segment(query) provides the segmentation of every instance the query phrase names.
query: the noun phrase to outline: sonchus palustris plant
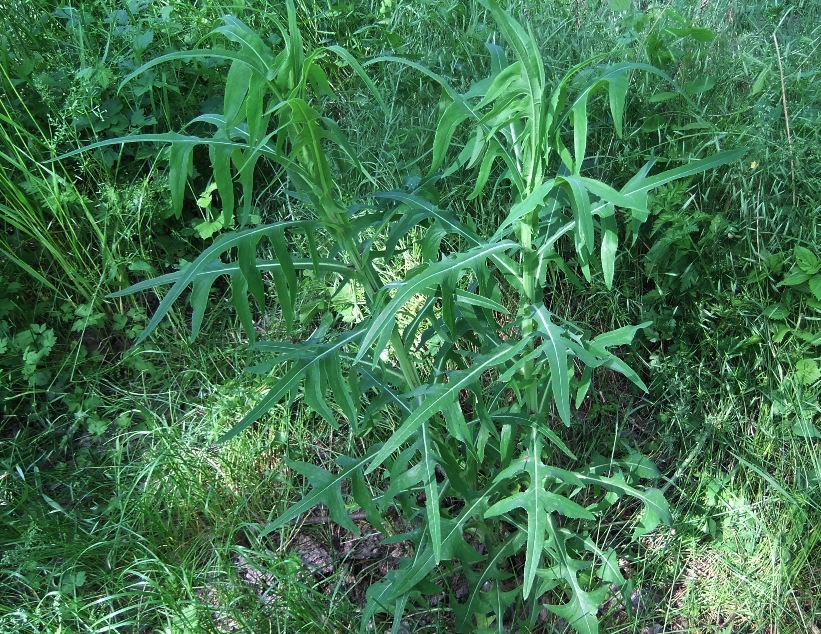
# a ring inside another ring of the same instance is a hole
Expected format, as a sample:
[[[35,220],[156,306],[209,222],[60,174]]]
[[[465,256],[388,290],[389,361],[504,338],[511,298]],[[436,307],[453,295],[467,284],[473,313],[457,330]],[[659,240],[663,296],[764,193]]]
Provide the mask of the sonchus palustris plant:
[[[293,3],[289,0],[287,22],[281,25],[283,47],[277,52],[240,21],[230,17],[214,34],[236,46],[188,51],[156,59],[134,73],[172,58],[215,57],[230,61],[222,113],[197,117],[214,130],[213,136],[151,135],[125,139],[171,143],[169,180],[175,209],[180,210],[194,146],[207,145],[226,226],[231,226],[183,270],[135,285],[120,294],[171,284],[140,340],[144,340],[190,284],[194,337],[199,330],[215,278],[228,276],[240,321],[256,349],[269,355],[269,362],[255,368],[272,376],[268,392],[223,439],[240,434],[277,404],[299,399],[322,419],[362,439],[363,454],[338,458],[335,471],[290,459],[287,464],[311,485],[307,494],[262,531],[273,532],[320,504],[340,527],[359,532],[349,513],[357,505],[370,524],[393,539],[410,541],[412,555],[368,589],[363,628],[381,612],[393,613],[396,628],[409,605],[424,607],[432,596],[448,595],[458,631],[507,631],[514,619],[535,622],[543,605],[581,632],[597,631],[597,610],[613,587],[627,587],[613,551],[593,541],[590,528],[619,498],[636,498],[643,507],[634,531],[637,537],[672,519],[662,492],[638,482],[660,476],[652,462],[637,453],[587,463],[562,438],[562,426],[572,426],[571,399],[583,400],[597,367],[618,372],[644,390],[642,379],[611,350],[631,343],[643,323],[590,337],[544,304],[548,268],[566,267],[556,246],[571,239],[577,265],[588,281],[597,270],[611,286],[620,228],[630,238],[648,215],[648,192],[660,185],[732,162],[740,153],[724,152],[652,175],[649,163],[619,189],[582,174],[587,149],[588,99],[605,92],[616,133],[620,136],[631,71],[660,72],[642,64],[600,65],[601,59],[584,61],[551,87],[534,36],[491,0],[484,2],[508,47],[488,43],[492,73],[461,95],[431,70],[401,57],[381,57],[371,62],[407,64],[442,85],[446,95],[433,141],[431,173],[472,175],[472,199],[481,195],[490,183],[508,183],[513,202],[493,235],[481,235],[449,209],[441,209],[416,191],[384,191],[348,207],[341,201],[327,152],[334,145],[355,165],[357,153],[333,121],[320,115],[314,97],[334,93],[321,64],[331,53],[347,64],[385,105],[362,66],[338,46],[304,52]],[[274,165],[310,214],[305,219],[251,224],[257,161]],[[304,275],[364,298],[360,319],[340,319],[329,302],[309,337],[292,338]],[[261,307],[272,290],[289,338],[256,342],[249,296]],[[421,240],[422,262],[399,279],[388,277],[401,246],[414,237]],[[457,577],[468,586],[457,600],[448,584]],[[387,438],[374,432],[380,422],[396,423]],[[468,143],[451,153],[458,130]],[[236,221],[234,211],[236,193],[243,201]],[[263,245],[274,258],[259,258]]]

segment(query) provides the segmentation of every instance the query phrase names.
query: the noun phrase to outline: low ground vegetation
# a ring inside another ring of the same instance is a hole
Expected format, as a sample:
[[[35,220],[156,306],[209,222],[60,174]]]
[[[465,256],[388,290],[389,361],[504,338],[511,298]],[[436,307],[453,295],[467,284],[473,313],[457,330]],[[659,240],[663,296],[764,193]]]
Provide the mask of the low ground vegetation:
[[[571,631],[817,632],[821,624],[821,368],[821,181],[819,174],[821,8],[810,0],[512,3],[480,2],[190,3],[10,3],[0,31],[0,218],[0,400],[0,632]]]

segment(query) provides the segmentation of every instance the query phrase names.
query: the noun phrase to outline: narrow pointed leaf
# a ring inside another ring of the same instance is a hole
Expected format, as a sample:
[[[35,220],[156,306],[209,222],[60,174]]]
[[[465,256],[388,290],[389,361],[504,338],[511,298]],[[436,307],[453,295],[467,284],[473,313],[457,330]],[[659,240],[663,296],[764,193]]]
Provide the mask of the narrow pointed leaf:
[[[420,432],[421,440],[420,445],[422,472],[426,498],[426,513],[428,521],[428,529],[430,533],[435,563],[437,564],[441,561],[442,553],[442,536],[441,519],[439,509],[439,493],[435,470],[436,462],[431,434],[426,421],[421,425]]]
[[[544,335],[545,341],[542,347],[547,358],[550,370],[550,380],[555,403],[561,418],[566,425],[570,425],[570,407],[569,380],[567,362],[568,346],[564,338],[564,330],[552,322],[549,311],[543,306],[534,307],[534,318],[540,333]]]
[[[399,286],[397,292],[385,308],[372,318],[370,327],[363,341],[357,360],[361,360],[370,346],[393,327],[393,321],[396,315],[407,302],[418,293],[428,293],[448,275],[455,274],[466,268],[482,266],[485,260],[494,255],[516,246],[512,241],[505,241],[495,244],[489,244],[456,255],[431,265],[423,272],[411,278]],[[381,353],[381,349],[376,349],[375,356]]]
[[[181,216],[186,185],[188,176],[193,172],[193,150],[196,143],[191,141],[184,141],[180,140],[171,144],[169,159],[169,185],[171,192],[172,206],[172,210],[177,219]]]
[[[318,351],[312,346],[306,347],[303,359],[295,362],[285,375],[276,382],[259,402],[243,418],[238,424],[220,438],[217,442],[224,442],[234,437],[249,427],[261,417],[298,387],[309,367],[320,365],[326,357],[336,354],[346,346],[354,342],[364,334],[364,330],[358,329],[346,333],[338,338],[326,344]],[[264,349],[261,343],[259,349]]]
[[[574,174],[578,175],[586,154],[588,121],[587,120],[587,101],[586,96],[576,101],[573,108],[572,115],[572,119],[574,139],[574,153],[575,157],[574,168]]]
[[[357,535],[359,531],[352,521],[345,507],[341,490],[341,486],[344,481],[355,476],[370,457],[368,453],[359,459],[351,460],[337,473],[331,473],[326,470],[316,466],[286,458],[286,462],[290,468],[306,477],[311,487],[310,492],[275,520],[267,525],[262,532],[263,536],[282,527],[291,520],[321,504],[327,507],[330,516],[336,523]]]
[[[601,217],[602,238],[601,247],[601,259],[602,267],[605,283],[608,289],[612,288],[614,276],[616,255],[618,248],[618,229],[615,217],[613,214]]]
[[[399,428],[391,436],[374,457],[366,472],[371,473],[389,457],[393,452],[400,448],[421,425],[443,409],[447,403],[456,401],[461,390],[467,388],[480,379],[483,373],[490,368],[500,367],[519,353],[526,346],[527,340],[523,340],[513,345],[503,345],[490,354],[475,358],[471,366],[466,370],[454,372],[450,375],[447,385],[436,386],[436,390],[425,398],[420,406],[415,409]]]
[[[736,161],[746,154],[746,149],[724,151],[660,173],[652,176],[629,182],[620,192],[629,196],[646,192],[672,181],[701,173]]]

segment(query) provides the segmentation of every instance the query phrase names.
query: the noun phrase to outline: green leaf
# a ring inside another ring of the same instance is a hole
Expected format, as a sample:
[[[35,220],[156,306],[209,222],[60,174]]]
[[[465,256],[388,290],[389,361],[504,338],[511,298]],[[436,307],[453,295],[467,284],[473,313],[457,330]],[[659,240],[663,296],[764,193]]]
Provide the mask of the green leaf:
[[[593,368],[590,366],[585,366],[581,377],[579,383],[577,390],[574,404],[577,409],[581,407],[587,394],[588,393],[592,383],[592,374]]]
[[[222,204],[222,228],[230,227],[233,223],[234,219],[235,193],[234,188],[234,183],[231,168],[231,159],[236,149],[228,145],[209,146],[209,152],[215,180]],[[222,131],[218,130],[215,136],[223,135]]]
[[[564,580],[570,588],[570,601],[563,605],[547,605],[549,610],[564,619],[580,634],[598,634],[598,622],[597,615],[599,607],[605,599],[609,591],[607,586],[600,587],[590,592],[586,591],[582,586],[578,578],[578,572],[590,568],[587,562],[575,559],[567,553],[566,542],[569,533],[558,528],[554,518],[550,517],[548,524],[550,542],[559,564],[548,571],[549,575],[555,578]]]
[[[795,436],[805,438],[821,438],[821,432],[810,420],[802,420],[793,424],[792,431]]]
[[[237,125],[244,119],[245,115],[242,107],[248,94],[249,85],[254,69],[250,66],[243,62],[235,61],[231,65],[226,80],[224,92],[224,98],[223,113],[226,120],[226,127],[231,128]]]
[[[794,267],[789,273],[777,286],[797,286],[809,280],[811,276],[803,271]]]
[[[360,328],[345,333],[329,343],[320,345],[308,344],[300,344],[294,350],[290,358],[297,359],[286,374],[276,381],[266,394],[243,418],[237,425],[217,440],[221,443],[229,440],[248,428],[275,405],[280,402],[297,388],[307,372],[315,367],[321,367],[327,358],[338,359],[339,351],[349,344],[354,342],[364,334],[364,330]],[[259,343],[257,349],[266,350],[266,343]],[[324,394],[319,396],[324,400]]]
[[[302,226],[309,226],[311,222],[299,221],[276,223],[233,232],[222,235],[210,246],[203,251],[197,258],[176,276],[174,284],[163,299],[147,325],[136,341],[135,346],[146,339],[168,312],[174,303],[193,280],[204,272],[212,274],[213,270],[209,270],[222,253],[249,243],[256,244],[260,237],[271,233],[279,228]],[[112,296],[121,296],[136,292],[136,286],[132,286]],[[156,280],[144,284],[157,285]],[[204,301],[205,297],[201,295],[199,301]],[[239,266],[242,273],[243,266]]]
[[[435,472],[435,467],[437,462],[434,452],[431,431],[426,420],[420,427],[420,462],[422,466],[423,480],[426,496],[426,514],[428,521],[428,529],[430,533],[432,546],[434,553],[434,561],[438,564],[442,557],[442,535],[441,518],[439,508],[439,490]]]
[[[230,277],[231,296],[230,301],[238,317],[243,329],[246,333],[251,343],[254,342],[256,334],[254,328],[253,317],[249,305],[248,292],[249,292],[247,280],[241,275]],[[200,311],[204,312],[204,306],[194,308],[195,312]],[[204,294],[197,294],[196,296],[198,301],[202,301]],[[192,302],[195,296],[192,293]]]
[[[384,113],[388,115],[390,110],[376,86],[356,59],[345,49],[337,45],[327,46],[326,50],[330,51],[339,56],[364,83],[374,97]]]
[[[505,315],[510,315],[509,311],[501,304],[489,298],[473,293],[456,288],[455,293],[457,303],[489,309]]]
[[[708,91],[715,87],[716,81],[715,77],[705,76],[688,82],[684,86],[684,91],[689,95],[697,95]]]
[[[723,151],[710,156],[660,173],[649,177],[634,178],[622,188],[621,193],[627,196],[632,196],[649,191],[674,180],[698,174],[736,161],[743,157],[747,150],[743,149]]]
[[[815,254],[807,248],[800,246],[796,246],[794,252],[796,263],[803,272],[809,275],[813,275],[821,269],[821,263]]]
[[[764,88],[770,72],[771,70],[771,66],[765,66],[757,76],[752,85],[750,91],[750,95],[754,96],[761,92]]]
[[[510,241],[504,241],[499,243],[484,245],[442,260],[429,266],[422,272],[399,284],[396,293],[389,303],[376,315],[372,317],[369,328],[363,341],[356,360],[360,361],[370,346],[377,342],[374,359],[381,353],[393,329],[393,321],[396,315],[409,300],[419,293],[429,294],[435,286],[443,281],[446,276],[456,274],[464,269],[482,266],[487,259],[508,249],[515,248],[516,244]]]
[[[816,300],[821,301],[821,274],[817,274],[808,280],[809,290],[812,292],[816,299]]]
[[[291,124],[301,131],[293,140],[294,146],[291,152],[298,156],[300,164],[309,171],[310,179],[306,184],[316,188],[320,196],[327,196],[331,198],[335,192],[334,180],[331,174],[325,151],[322,145],[322,140],[326,135],[317,123],[322,117],[304,100],[300,98],[292,98],[287,101],[292,115]],[[330,217],[324,217],[325,221],[330,223],[337,219]],[[316,209],[322,218],[323,209]]]
[[[568,366],[568,353],[570,349],[565,335],[566,331],[553,323],[551,318],[551,314],[545,306],[531,307],[539,332],[546,338],[540,349],[547,358],[550,371],[550,381],[556,406],[562,420],[566,425],[570,425],[570,400]]]
[[[717,35],[713,30],[703,27],[690,27],[688,35],[697,42],[703,43],[711,41],[715,39]]]
[[[315,412],[332,427],[338,430],[339,426],[336,415],[326,400],[326,393],[327,385],[325,379],[325,368],[321,368],[319,364],[312,364],[307,366],[304,375],[304,397],[306,405]]]
[[[283,227],[276,227],[270,235],[269,239],[273,247],[277,260],[280,264],[280,272],[274,272],[273,277],[277,291],[277,298],[281,307],[286,331],[291,333],[295,317],[294,306],[299,283],[297,278],[296,269],[292,261],[292,256],[288,248]]]
[[[596,573],[599,578],[603,581],[614,585],[619,588],[628,583],[624,577],[619,566],[619,559],[615,550],[611,548],[606,553],[601,551],[592,540],[588,539],[585,544],[586,548],[596,553],[601,559],[601,564]]]
[[[570,602],[563,605],[547,605],[548,610],[562,618],[579,634],[599,634],[597,614],[599,607],[604,601],[608,594],[608,587],[599,588],[592,592],[584,591],[580,585],[572,592]]]
[[[444,108],[437,124],[432,150],[432,161],[430,172],[432,173],[440,167],[444,160],[448,149],[457,128],[461,123],[470,117],[470,112],[461,101],[452,101]]]
[[[483,157],[475,182],[474,187],[470,194],[467,196],[467,200],[473,200],[479,196],[482,192],[489,179],[492,168],[494,163],[497,158],[501,158],[505,161],[509,160],[505,150],[495,138],[491,138],[488,142],[488,147]]]
[[[469,387],[479,380],[484,372],[491,368],[498,368],[516,356],[527,345],[527,340],[522,340],[513,345],[501,345],[493,353],[476,357],[468,369],[450,373],[447,384],[432,386],[427,390],[421,403],[385,443],[373,459],[366,472],[371,473],[418,430],[420,426],[450,403],[457,402],[460,391]]]
[[[181,139],[171,144],[169,159],[169,186],[171,191],[172,210],[176,218],[181,217],[185,191],[188,176],[193,172],[193,149],[197,142]]]
[[[350,371],[346,382],[338,355],[334,352],[325,359],[322,364],[322,372],[335,401],[343,413],[349,426],[354,430],[358,429],[361,396],[359,391],[352,389],[351,381],[357,381],[357,375],[356,371]]]
[[[557,179],[557,184],[566,184],[569,191],[569,197],[576,225],[574,237],[577,251],[581,262],[585,265],[594,248],[594,215],[587,189],[580,179],[567,179],[561,177]]]
[[[579,474],[579,479],[584,482],[602,487],[621,495],[628,495],[640,500],[644,505],[644,511],[639,524],[634,531],[634,539],[652,531],[660,524],[670,525],[672,521],[672,516],[667,502],[662,492],[658,489],[650,488],[643,491],[635,488],[627,484],[622,477],[618,476],[611,477],[595,475],[585,475]]]
[[[509,232],[508,230],[514,228],[522,218],[543,206],[545,200],[550,193],[556,186],[556,179],[551,179],[541,184],[523,200],[512,206],[508,215],[499,226],[489,242],[496,242]]]
[[[602,216],[601,222],[602,232],[601,257],[602,266],[605,283],[608,289],[612,288],[615,266],[615,260],[618,247],[618,229],[614,215]]]
[[[501,629],[506,609],[512,602],[514,591],[507,593],[508,597],[498,596],[504,581],[509,577],[509,573],[503,572],[502,567],[507,559],[515,554],[522,546],[526,537],[525,533],[521,531],[515,531],[500,545],[488,553],[487,562],[480,573],[476,573],[467,567],[463,570],[471,590],[467,601],[463,604],[456,602],[451,606],[457,617],[457,627],[459,631],[473,632],[471,621],[474,614],[493,612]],[[490,590],[485,587],[491,585]]]
[[[765,317],[770,319],[781,320],[786,319],[789,313],[787,309],[784,305],[779,303],[768,306],[761,314]]]
[[[609,87],[609,105],[618,137],[622,139],[623,133],[623,115],[627,91],[629,86],[629,76],[626,68],[623,72],[617,73],[609,75],[608,79]]]
[[[196,49],[194,50],[173,52],[150,60],[127,75],[121,82],[118,88],[120,92],[125,85],[149,69],[165,62],[179,60],[188,61],[199,58],[216,58],[241,62],[252,68],[257,72],[265,75],[267,71],[265,64],[260,64],[258,59],[244,51],[233,51],[225,49]]]
[[[802,359],[796,363],[793,373],[794,378],[800,383],[807,386],[811,385],[820,379],[821,379],[821,370],[814,359]]]
[[[261,77],[266,78],[272,73],[275,62],[273,52],[256,33],[236,17],[228,15],[222,18],[224,24],[211,32],[214,34],[219,33],[231,41],[241,46],[240,51]]]
[[[265,395],[240,422],[218,439],[218,443],[226,442],[244,431],[275,405],[281,401],[294,390],[298,387],[308,367],[304,364],[294,364],[269,390]]]
[[[260,538],[282,527],[287,523],[298,516],[309,511],[319,504],[324,505],[328,510],[329,517],[340,526],[358,535],[359,530],[351,519],[343,499],[341,486],[344,481],[350,478],[354,478],[370,458],[372,451],[359,459],[348,459],[340,472],[334,474],[320,467],[306,463],[285,458],[286,462],[290,468],[306,478],[311,488],[310,492],[275,520],[267,525],[260,534]]]
[[[617,12],[625,12],[630,10],[632,6],[631,0],[609,0],[609,7],[612,11]]]
[[[627,458],[619,459],[619,464],[627,470],[631,476],[643,479],[656,479],[662,476],[656,465],[646,456],[638,452],[630,450]]]
[[[425,578],[436,565],[433,549],[426,544],[422,547],[418,548],[411,562],[403,567],[401,574],[380,585],[372,584],[368,591],[368,607],[363,615],[363,623],[372,615],[376,606],[388,605],[399,596],[410,591]],[[471,519],[482,515],[487,506],[487,501],[501,485],[493,484],[475,498],[465,500],[465,505],[455,520],[442,518],[442,560],[460,559],[463,565],[473,563],[481,558],[472,547],[468,546],[464,539],[465,524]]]
[[[609,214],[609,207],[620,207],[626,209],[630,209],[642,212],[648,212],[646,196],[638,195],[625,195],[606,184],[595,179],[585,177],[571,176],[565,176],[564,179],[570,182],[577,182],[581,188],[586,189],[601,199],[605,204],[603,205],[599,204],[594,209],[595,214],[603,217]]]
[[[516,59],[522,64],[523,68],[522,74],[528,87],[528,100],[531,108],[530,117],[530,124],[534,130],[540,130],[540,120],[541,102],[544,92],[544,86],[545,70],[539,49],[531,34],[525,31],[520,24],[501,8],[496,0],[480,0],[480,2],[490,10],[504,38],[514,51]]]
[[[40,284],[58,293],[60,292],[53,283],[49,281],[23,260],[10,251],[4,249],[0,249],[0,254],[7,258],[13,263],[21,268],[29,275],[35,279]],[[4,210],[2,205],[0,205],[0,210]]]
[[[153,288],[176,283],[188,268],[139,282],[119,291],[108,294],[107,297],[112,298],[122,297]],[[323,260],[314,261],[303,259],[295,259],[290,263],[298,270],[313,269],[318,272],[329,273],[340,276],[344,279],[352,276],[355,272],[346,265],[335,261]],[[240,273],[240,266],[236,263],[226,263],[216,260],[209,265],[197,271],[191,281],[195,283],[199,280],[212,279],[222,275],[234,275]],[[283,268],[280,262],[261,259],[256,259],[256,267],[262,272],[271,272]]]
[[[666,91],[662,91],[655,94],[649,97],[648,102],[651,103],[661,103],[670,100],[679,96],[679,93],[675,92]]]
[[[650,327],[653,323],[649,321],[633,326],[626,326],[600,334],[591,341],[591,345],[604,349],[616,346],[630,345],[638,331]]]
[[[527,537],[526,554],[523,584],[523,593],[525,598],[529,597],[535,578],[538,565],[541,559],[550,514],[556,512],[571,518],[594,519],[592,513],[572,500],[552,492],[544,488],[544,481],[548,477],[556,474],[556,470],[548,468],[541,460],[541,438],[535,426],[531,431],[531,435],[528,452],[506,471],[497,476],[496,481],[500,481],[519,471],[525,471],[529,478],[528,488],[520,493],[516,493],[493,504],[484,514],[486,518],[509,514],[516,509],[522,509],[527,515]]]
[[[586,154],[587,136],[587,93],[575,102],[572,111],[572,120],[574,139],[574,176],[579,174]],[[621,136],[620,131],[620,124],[619,127],[619,136]]]
[[[356,469],[351,474],[351,483],[350,481],[351,494],[355,501],[365,512],[366,521],[377,530],[384,534],[388,534],[388,530],[384,523],[374,498],[373,494],[366,483],[361,469]],[[352,459],[338,459],[339,464],[344,469]]]

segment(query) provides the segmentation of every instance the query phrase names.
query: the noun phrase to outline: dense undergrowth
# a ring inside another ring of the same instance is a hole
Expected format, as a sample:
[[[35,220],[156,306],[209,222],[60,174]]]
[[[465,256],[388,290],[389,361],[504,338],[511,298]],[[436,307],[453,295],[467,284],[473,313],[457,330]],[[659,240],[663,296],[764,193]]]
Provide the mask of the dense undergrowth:
[[[11,3],[0,38],[0,217],[0,397],[3,401],[0,485],[0,632],[166,632],[371,631],[592,631],[793,631],[815,631],[821,621],[821,473],[820,432],[821,182],[817,174],[821,103],[817,86],[821,13],[815,2],[510,3],[504,8],[535,37],[517,53],[514,25],[479,2],[297,2],[290,23],[284,2],[240,6],[207,3]],[[520,77],[577,95],[593,84],[599,91],[541,139],[515,99],[481,102],[516,123],[492,145],[487,127],[464,124],[448,136],[462,103],[480,103],[481,80],[514,64],[507,89]],[[644,203],[624,193],[649,160],[652,176],[736,149],[744,158],[653,187]],[[214,48],[225,51],[287,51],[290,72],[260,79],[230,64],[236,53],[189,57],[184,51]],[[538,487],[568,517],[536,525],[526,495]],[[273,227],[257,252],[229,250],[239,225]],[[631,222],[591,214],[589,234],[577,189]],[[267,80],[276,99],[294,104],[264,115],[252,98]],[[259,257],[260,278],[243,264],[228,278],[207,268],[221,252],[223,265]],[[544,260],[540,286],[527,286],[529,239]],[[541,460],[568,469],[534,485]],[[339,470],[354,476],[329,493],[315,494]],[[620,331],[618,360],[595,336]],[[180,280],[199,266],[205,280],[188,294]],[[522,204],[548,178],[557,181],[532,208]],[[246,143],[245,154],[227,156],[216,141]],[[603,364],[622,373],[596,370],[587,386],[584,365]],[[558,358],[543,343],[556,334],[565,347]],[[131,284],[158,278],[173,289],[150,283],[124,294]],[[349,334],[360,343],[347,350],[333,344]],[[331,348],[333,364],[311,368]],[[393,435],[411,421],[418,435]],[[478,372],[494,353],[495,372]],[[463,390],[441,396],[472,373]],[[457,278],[439,270],[454,261]]]

